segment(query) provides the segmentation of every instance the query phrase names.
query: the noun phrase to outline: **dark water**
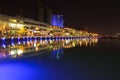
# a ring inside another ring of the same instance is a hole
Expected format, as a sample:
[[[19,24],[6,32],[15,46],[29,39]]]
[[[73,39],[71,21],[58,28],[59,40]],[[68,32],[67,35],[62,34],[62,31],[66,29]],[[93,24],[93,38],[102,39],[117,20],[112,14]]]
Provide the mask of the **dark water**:
[[[118,39],[86,39],[72,40],[66,39],[68,40],[44,40],[28,41],[12,42],[5,44],[1,43],[0,54],[0,80],[120,80],[119,78],[120,72],[120,40]]]

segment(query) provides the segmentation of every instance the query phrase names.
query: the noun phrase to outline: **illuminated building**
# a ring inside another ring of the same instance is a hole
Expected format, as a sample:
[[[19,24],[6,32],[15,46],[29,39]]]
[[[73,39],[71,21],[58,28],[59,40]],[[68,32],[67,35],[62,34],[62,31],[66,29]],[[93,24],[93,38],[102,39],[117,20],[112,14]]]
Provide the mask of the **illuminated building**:
[[[52,15],[52,20],[51,24],[54,26],[64,27],[64,20],[63,15]]]
[[[92,37],[96,37],[99,35],[95,33],[94,34],[92,33],[90,33],[82,31],[78,31],[72,28],[60,28],[62,27],[62,23],[57,24],[60,26],[58,26],[52,25],[38,21],[37,21],[30,19],[22,17],[18,18],[19,17],[13,17],[2,15],[0,15],[0,37],[9,37],[7,38],[13,37],[17,37],[30,36],[28,37],[32,36],[31,37],[35,36],[40,37],[40,36],[45,37],[56,37],[54,36],[59,37],[84,37],[82,36],[86,37],[90,36]],[[54,22],[56,23],[60,22],[58,21],[59,22]]]

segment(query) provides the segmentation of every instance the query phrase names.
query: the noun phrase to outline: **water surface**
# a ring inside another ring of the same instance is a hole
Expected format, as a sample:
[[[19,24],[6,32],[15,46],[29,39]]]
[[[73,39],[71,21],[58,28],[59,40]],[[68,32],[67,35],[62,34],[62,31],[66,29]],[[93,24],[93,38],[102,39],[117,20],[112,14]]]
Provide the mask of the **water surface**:
[[[16,41],[10,41],[2,42],[0,45],[1,45],[0,52],[0,80],[119,80],[120,65],[119,64],[120,60],[119,55],[120,57],[120,40],[118,39],[100,39],[94,38],[90,39],[86,38],[82,38],[82,39],[66,39],[61,40],[57,39],[53,40],[30,40],[22,41],[24,40]]]

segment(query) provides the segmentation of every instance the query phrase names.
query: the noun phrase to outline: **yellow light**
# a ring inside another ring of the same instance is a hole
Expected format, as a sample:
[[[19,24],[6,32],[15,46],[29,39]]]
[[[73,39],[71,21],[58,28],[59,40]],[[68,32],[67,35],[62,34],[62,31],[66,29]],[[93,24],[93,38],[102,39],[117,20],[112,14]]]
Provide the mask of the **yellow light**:
[[[39,49],[38,47],[35,48],[37,52]]]
[[[80,42],[80,46],[82,46],[82,40],[80,40],[79,44]]]
[[[24,50],[17,50],[17,53],[18,55],[22,55],[23,51]]]
[[[25,25],[13,23],[10,23],[9,26],[13,27],[11,28],[19,29]]]
[[[11,52],[10,50],[10,55],[15,55],[16,54],[14,50],[12,50]]]
[[[24,26],[21,24],[17,24],[18,29],[19,28]]]
[[[67,35],[69,35],[69,33],[64,33]]]
[[[12,27],[16,27],[16,24],[14,23],[10,23],[11,28]]]
[[[37,27],[34,29],[38,30],[40,28]]]
[[[73,42],[72,45],[74,48],[76,44]]]
[[[15,19],[10,19],[10,22],[17,22],[17,20]]]

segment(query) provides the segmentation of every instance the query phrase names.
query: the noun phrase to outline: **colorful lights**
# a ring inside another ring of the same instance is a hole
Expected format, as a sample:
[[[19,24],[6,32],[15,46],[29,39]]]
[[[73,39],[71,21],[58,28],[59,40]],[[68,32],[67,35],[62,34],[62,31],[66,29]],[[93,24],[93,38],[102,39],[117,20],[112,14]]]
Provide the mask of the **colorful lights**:
[[[22,55],[23,51],[23,50],[18,49],[17,52],[18,55]]]
[[[8,39],[4,39],[4,37],[2,41],[5,41],[2,45],[2,49],[5,50],[5,49],[8,50],[9,53],[8,53],[4,55],[9,55],[9,57],[13,57],[13,58],[24,55],[24,53],[29,52],[33,52],[34,53],[36,51],[49,50],[53,50],[53,53],[57,52],[56,53],[56,55],[55,53],[57,59],[60,59],[61,51],[58,49],[65,48],[71,48],[77,46],[75,45],[86,46],[84,47],[91,46],[95,46],[93,45],[97,44],[98,40],[97,38],[73,38],[71,41],[71,38],[66,38],[68,39],[64,38],[64,39],[57,37],[54,39],[52,39],[48,40],[50,39],[45,39],[43,40],[36,37],[33,37],[37,39],[31,41],[29,40],[27,40],[27,36],[25,40],[18,40],[20,41],[16,40],[21,38],[19,38],[15,39],[15,38],[12,39],[11,37],[11,42],[10,44],[12,45],[6,44],[6,41]],[[26,53],[28,54],[30,53]]]
[[[63,27],[64,26],[64,22],[63,15],[54,15],[52,16],[52,20],[51,24],[55,26]]]
[[[6,48],[6,45],[4,44],[1,46],[4,48]]]
[[[2,40],[2,47],[5,48],[6,48],[6,38],[3,37]]]
[[[19,46],[20,45],[20,41],[18,41]]]
[[[46,24],[47,23],[42,23],[37,21],[26,19],[27,18],[20,19],[12,17],[6,16],[1,15],[2,18],[4,18],[0,20],[1,28],[0,30],[2,38],[3,37],[11,37],[9,38],[13,37],[15,38],[19,36],[20,37],[28,37],[32,36],[36,37],[34,36],[38,37],[42,36],[44,38],[46,37],[48,40],[48,37],[54,37],[58,36],[63,37],[98,37],[98,34],[96,33],[89,33],[86,31],[79,31],[72,28],[67,27],[63,28],[64,26],[64,20],[63,15],[53,15],[52,20],[52,25]]]
[[[14,38],[15,37],[11,37],[12,41]]]
[[[10,50],[10,55],[15,55],[16,53],[13,49],[11,52]]]
[[[60,59],[62,57],[63,53],[63,48],[53,48],[52,53],[52,57],[58,59]]]
[[[3,37],[2,40],[5,40],[7,38]]]

